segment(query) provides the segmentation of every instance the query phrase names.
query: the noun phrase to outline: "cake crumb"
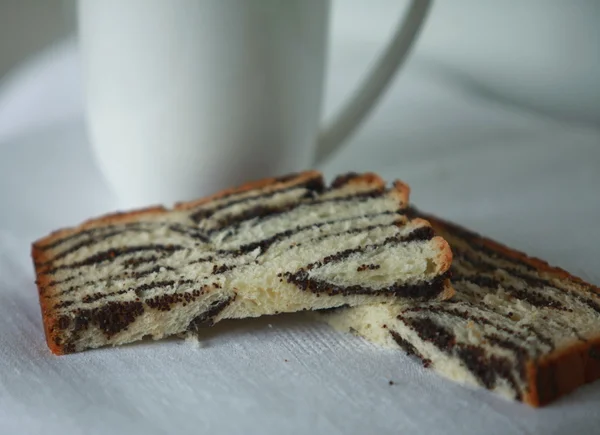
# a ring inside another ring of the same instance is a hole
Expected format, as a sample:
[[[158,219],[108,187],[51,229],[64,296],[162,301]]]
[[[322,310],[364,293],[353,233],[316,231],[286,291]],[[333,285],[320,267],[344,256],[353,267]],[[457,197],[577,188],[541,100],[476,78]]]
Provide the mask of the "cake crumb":
[[[200,348],[204,347],[204,343],[200,340],[197,334],[192,333],[188,333],[187,335],[186,333],[185,340],[184,338],[185,343],[195,348]]]

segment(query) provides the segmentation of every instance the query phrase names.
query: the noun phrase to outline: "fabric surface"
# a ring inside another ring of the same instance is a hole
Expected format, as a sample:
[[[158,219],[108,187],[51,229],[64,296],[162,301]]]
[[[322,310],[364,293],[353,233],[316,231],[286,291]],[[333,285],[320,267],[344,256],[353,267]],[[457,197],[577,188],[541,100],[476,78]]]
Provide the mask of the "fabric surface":
[[[435,434],[597,433],[599,422],[600,382],[585,387],[540,411],[443,380],[400,352],[378,348],[356,337],[340,334],[299,314],[222,324],[205,332],[200,345],[188,341],[173,340],[92,351],[63,357],[52,356],[45,345],[29,249],[30,242],[52,230],[113,209],[116,200],[94,165],[80,121],[20,134],[0,144],[0,434],[126,433],[131,434],[191,433],[300,434],[422,433]],[[416,64],[405,70],[375,112],[341,152],[321,167],[328,177],[350,170],[375,170],[387,179],[400,178],[412,185],[412,200],[422,209],[453,220],[580,275],[595,284],[600,284],[597,259],[600,236],[596,223],[600,220],[600,132],[555,121],[479,98],[442,77],[429,75]],[[330,91],[334,98],[344,90],[343,76]]]

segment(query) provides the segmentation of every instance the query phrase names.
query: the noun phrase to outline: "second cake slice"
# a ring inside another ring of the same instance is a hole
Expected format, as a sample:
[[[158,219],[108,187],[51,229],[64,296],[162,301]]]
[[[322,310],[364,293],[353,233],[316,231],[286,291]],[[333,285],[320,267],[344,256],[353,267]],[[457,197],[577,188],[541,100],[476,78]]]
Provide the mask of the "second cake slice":
[[[447,276],[451,261],[451,251],[444,239],[435,236],[428,223],[421,219],[408,219],[402,212],[408,202],[408,187],[398,181],[389,188],[374,174],[350,174],[337,178],[328,188],[317,171],[275,179],[266,179],[201,200],[177,205],[173,210],[157,208],[107,216],[87,222],[78,227],[59,231],[35,243],[33,249],[40,300],[48,345],[58,355],[102,346],[122,344],[148,337],[156,339],[183,332],[227,318],[243,318],[280,313],[348,306],[388,300],[441,300],[453,295]]]
[[[338,329],[354,332],[374,342],[388,347],[399,348],[421,360],[423,364],[446,377],[464,384],[486,388],[507,398],[520,400],[535,406],[545,405],[583,385],[600,378],[600,289],[538,259],[533,258],[444,220],[412,210],[416,214],[427,219],[439,234],[451,244],[454,256],[452,277],[457,293],[452,300],[443,302],[431,301],[412,304],[378,304],[330,311],[320,317]]]

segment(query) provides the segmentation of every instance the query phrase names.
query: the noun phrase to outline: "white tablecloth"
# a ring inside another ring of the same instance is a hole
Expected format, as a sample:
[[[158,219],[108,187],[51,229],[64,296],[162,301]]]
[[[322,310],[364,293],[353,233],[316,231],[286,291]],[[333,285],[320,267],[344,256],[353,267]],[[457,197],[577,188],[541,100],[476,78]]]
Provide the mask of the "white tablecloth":
[[[512,434],[523,433],[600,433],[600,383],[590,385],[546,408],[537,410],[447,382],[397,351],[385,350],[296,315],[223,324],[207,332],[202,347],[176,340],[86,352],[65,357],[53,357],[45,346],[29,249],[31,241],[49,231],[113,209],[116,201],[93,164],[75,103],[52,123],[42,122],[34,104],[12,121],[0,118],[7,133],[0,146],[0,434],[124,433],[128,434],[193,433],[295,434],[378,433]],[[340,154],[321,167],[328,176],[348,170],[376,170],[389,179],[400,177],[412,186],[412,199],[422,208],[450,218],[556,264],[599,284],[598,257],[600,242],[600,131],[547,119],[479,97],[412,62],[400,76],[378,109]],[[334,69],[330,96],[339,97],[353,79],[341,71],[360,71],[363,62],[350,60]],[[23,106],[24,95],[11,93],[11,106],[3,109]]]

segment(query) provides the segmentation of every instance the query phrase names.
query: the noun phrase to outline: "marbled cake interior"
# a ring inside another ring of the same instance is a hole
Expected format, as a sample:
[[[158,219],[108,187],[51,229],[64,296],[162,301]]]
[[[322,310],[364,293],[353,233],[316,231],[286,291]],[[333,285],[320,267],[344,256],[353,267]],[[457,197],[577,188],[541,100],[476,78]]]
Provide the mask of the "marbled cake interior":
[[[34,246],[40,295],[45,317],[51,323],[49,332],[58,352],[68,353],[110,344],[120,344],[148,337],[158,339],[227,318],[243,318],[280,313],[403,299],[426,300],[445,297],[451,290],[446,278],[449,250],[444,241],[434,235],[428,223],[420,219],[411,220],[402,214],[408,196],[402,184],[387,189],[380,180],[355,176],[339,177],[331,187],[326,187],[319,173],[310,173],[262,187],[228,194],[209,201],[181,204],[173,210],[161,210],[98,223],[52,236]]]

